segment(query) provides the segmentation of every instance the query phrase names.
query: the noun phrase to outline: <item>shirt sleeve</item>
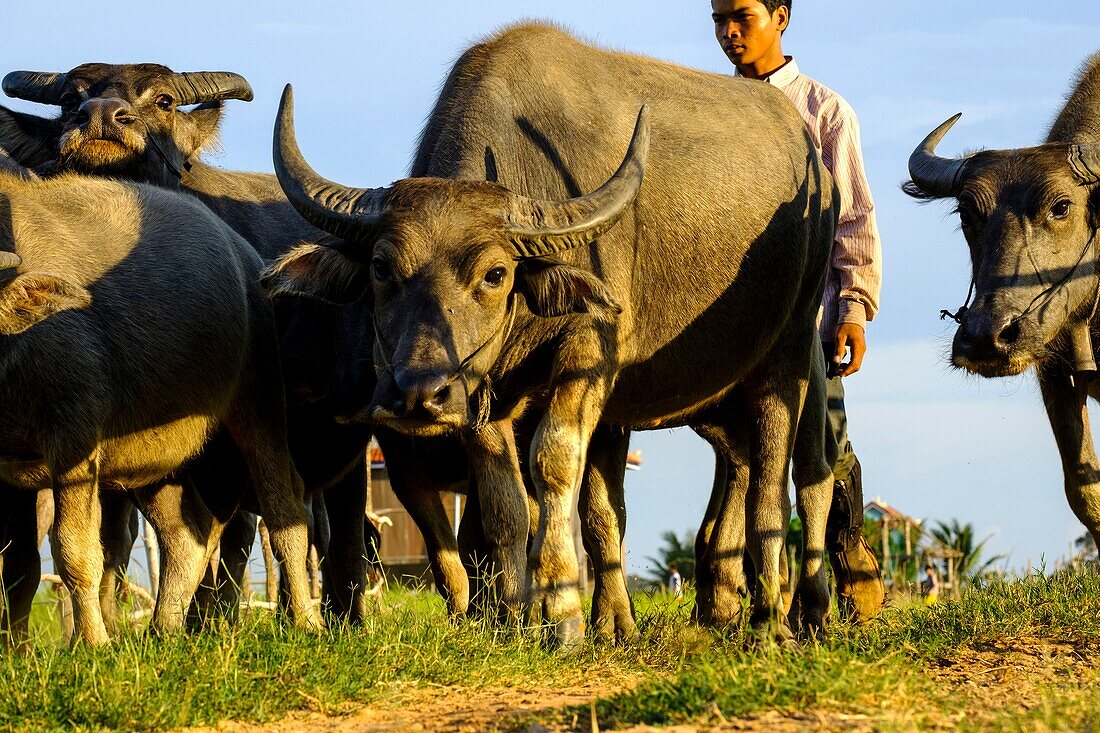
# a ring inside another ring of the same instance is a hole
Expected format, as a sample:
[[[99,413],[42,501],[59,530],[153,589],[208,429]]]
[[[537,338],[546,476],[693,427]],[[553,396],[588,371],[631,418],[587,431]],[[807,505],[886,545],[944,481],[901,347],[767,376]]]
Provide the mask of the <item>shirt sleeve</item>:
[[[839,289],[837,301],[837,323],[851,323],[863,326],[877,315],[881,290],[882,270],[881,244],[876,222],[874,205],[863,164],[858,119],[850,106],[841,101],[835,120],[823,137],[823,159],[829,166],[839,193],[839,212],[831,265]]]

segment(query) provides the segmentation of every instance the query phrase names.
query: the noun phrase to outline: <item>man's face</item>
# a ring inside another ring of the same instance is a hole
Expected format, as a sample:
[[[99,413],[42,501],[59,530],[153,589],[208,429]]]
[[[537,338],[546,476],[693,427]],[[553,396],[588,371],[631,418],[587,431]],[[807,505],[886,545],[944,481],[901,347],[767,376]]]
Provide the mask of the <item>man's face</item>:
[[[755,63],[768,53],[779,41],[782,32],[787,26],[789,15],[786,6],[781,6],[772,14],[760,0],[712,0],[712,14],[717,40],[733,65],[744,66]]]

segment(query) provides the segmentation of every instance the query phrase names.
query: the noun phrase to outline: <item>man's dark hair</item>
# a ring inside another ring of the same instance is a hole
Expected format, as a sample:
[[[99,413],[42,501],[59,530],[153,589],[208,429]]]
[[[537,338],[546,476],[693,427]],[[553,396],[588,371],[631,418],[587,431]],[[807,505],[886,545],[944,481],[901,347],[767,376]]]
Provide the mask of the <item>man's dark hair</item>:
[[[779,7],[783,6],[787,7],[789,13],[791,13],[793,0],[760,0],[763,5],[768,9],[769,13],[773,14]]]

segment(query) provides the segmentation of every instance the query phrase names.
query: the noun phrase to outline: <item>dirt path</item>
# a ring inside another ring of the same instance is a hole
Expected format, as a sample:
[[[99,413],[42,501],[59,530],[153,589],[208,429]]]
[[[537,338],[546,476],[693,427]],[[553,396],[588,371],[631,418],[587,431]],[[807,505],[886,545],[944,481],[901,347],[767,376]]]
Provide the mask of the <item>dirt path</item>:
[[[334,711],[295,714],[272,724],[225,723],[215,729],[192,729],[186,733],[289,733],[300,731],[331,733],[409,731],[427,733],[481,733],[487,731],[534,733],[564,733],[568,731],[599,731],[587,713],[570,720],[562,720],[561,710],[587,707],[590,702],[633,686],[620,680],[618,685],[596,683],[562,689],[408,687],[396,690],[384,703],[342,712]],[[1032,637],[991,642],[935,661],[926,666],[924,673],[943,685],[946,693],[965,696],[965,712],[930,721],[933,728],[954,730],[962,721],[980,726],[998,713],[1029,710],[1043,703],[1043,695],[1052,689],[1071,690],[1079,686],[1079,677],[1096,669],[1100,662],[1100,644],[1072,645]],[[902,729],[919,727],[917,723],[886,712],[876,715],[847,715],[829,711],[810,711],[794,715],[771,712],[735,720],[726,719],[717,708],[705,726],[672,726],[658,729],[664,733],[756,731],[775,733],[802,731],[872,731],[884,726]],[[622,729],[625,733],[642,733],[659,730],[645,725]]]

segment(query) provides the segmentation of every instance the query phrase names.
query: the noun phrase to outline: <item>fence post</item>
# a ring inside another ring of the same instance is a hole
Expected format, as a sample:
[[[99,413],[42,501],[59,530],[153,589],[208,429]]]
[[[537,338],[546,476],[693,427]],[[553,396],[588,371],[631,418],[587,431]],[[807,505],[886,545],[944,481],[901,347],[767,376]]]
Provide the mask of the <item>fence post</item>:
[[[143,541],[145,548],[146,558],[151,594],[154,598],[158,595],[160,574],[160,558],[158,541],[154,530],[145,518],[141,516]]]
[[[265,585],[265,600],[273,602],[278,601],[278,588],[279,584],[273,552],[269,533],[265,523],[261,517],[259,521],[259,529],[262,553],[266,572]]]

